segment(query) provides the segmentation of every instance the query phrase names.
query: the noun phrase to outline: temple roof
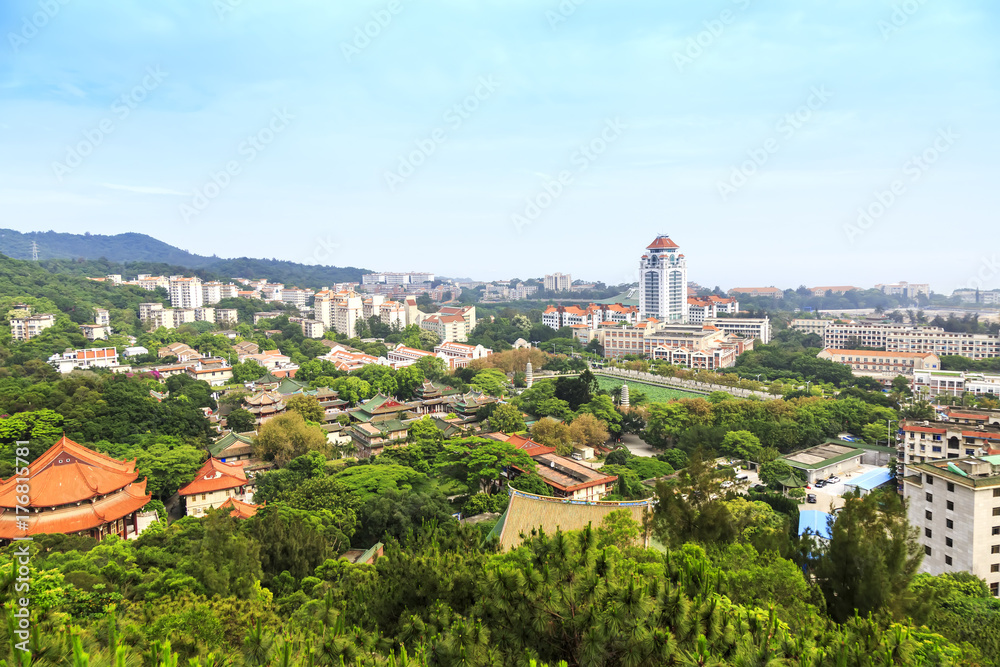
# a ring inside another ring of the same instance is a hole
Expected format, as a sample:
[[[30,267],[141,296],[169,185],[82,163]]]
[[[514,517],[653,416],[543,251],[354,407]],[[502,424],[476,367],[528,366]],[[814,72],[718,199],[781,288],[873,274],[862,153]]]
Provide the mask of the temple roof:
[[[260,506],[253,504],[240,501],[235,498],[230,497],[225,502],[220,505],[219,509],[224,509],[231,508],[230,516],[238,518],[250,518],[255,516]]]
[[[182,496],[192,495],[200,493],[208,493],[243,486],[248,482],[242,465],[225,463],[211,456],[203,465],[193,480],[179,489],[178,494]]]
[[[77,505],[65,506],[53,511],[45,511],[17,516],[14,510],[7,507],[0,509],[0,539],[10,539],[45,533],[61,533],[70,534],[89,530],[118,520],[140,509],[150,501],[151,495],[145,493],[146,479],[128,484],[117,492],[94,501]],[[19,525],[26,517],[28,522],[27,530]]]
[[[121,461],[89,449],[63,436],[45,452],[29,465],[29,507],[50,508],[85,501],[114,492],[125,487],[136,480],[135,461]],[[0,482],[0,507],[13,508],[17,505],[16,496],[17,477]]]

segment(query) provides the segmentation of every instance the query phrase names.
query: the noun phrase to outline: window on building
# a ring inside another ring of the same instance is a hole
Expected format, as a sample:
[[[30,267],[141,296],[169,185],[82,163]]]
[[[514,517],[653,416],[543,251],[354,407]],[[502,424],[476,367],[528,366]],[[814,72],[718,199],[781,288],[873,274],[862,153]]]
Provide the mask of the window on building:
[[[928,510],[926,510],[925,513],[925,519],[930,520],[932,520],[932,512]]]
[[[952,529],[954,526],[953,521],[950,519],[946,519],[946,527],[950,529]]]
[[[932,530],[929,528],[925,528],[925,537],[930,538],[932,538]]]
[[[1000,563],[995,563],[991,565],[991,572],[1000,572]]]
[[[955,488],[954,483],[948,482],[947,485],[947,491],[950,492],[954,492]]]
[[[928,502],[932,502],[933,500],[933,494],[929,493],[926,493],[925,496],[925,500]]]
[[[946,504],[946,509],[949,510],[954,510],[954,503],[951,501],[947,501]]]
[[[1000,582],[995,582],[990,584],[990,590],[991,594],[995,597],[1000,596]]]
[[[926,544],[924,548],[925,552],[925,555],[929,556],[932,554],[932,550],[930,546],[926,546]]]
[[[991,548],[991,553],[994,554],[1000,554],[1000,545],[992,545]]]
[[[992,511],[993,516],[1000,516],[1000,507],[994,507]]]
[[[952,538],[949,537],[945,539],[946,548],[947,547],[951,547],[953,546],[953,542]]]
[[[945,564],[950,566],[951,564],[952,566],[952,557],[950,556],[945,556]]]
[[[1000,488],[998,488],[993,490],[993,497],[1000,497]]]
[[[933,477],[929,475],[925,475],[925,480],[926,484],[931,485],[933,485],[933,481],[934,479]]]
[[[992,529],[992,535],[1000,535],[1000,526],[994,526]]]

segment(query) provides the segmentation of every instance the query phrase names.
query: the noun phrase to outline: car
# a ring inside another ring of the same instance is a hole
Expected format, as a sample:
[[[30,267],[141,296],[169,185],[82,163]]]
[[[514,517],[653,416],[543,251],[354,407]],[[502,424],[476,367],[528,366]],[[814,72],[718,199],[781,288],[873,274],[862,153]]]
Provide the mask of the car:
[[[828,484],[834,484],[840,482],[840,478],[834,475],[830,477],[826,480]]]
[[[814,483],[815,488],[823,488],[827,483],[826,481],[821,479],[822,480],[818,480]]]
[[[726,480],[721,483],[721,488],[729,488],[733,486],[733,482],[730,480]]]
[[[806,498],[806,502],[812,504],[818,503],[817,502],[817,496],[814,494],[807,494]]]

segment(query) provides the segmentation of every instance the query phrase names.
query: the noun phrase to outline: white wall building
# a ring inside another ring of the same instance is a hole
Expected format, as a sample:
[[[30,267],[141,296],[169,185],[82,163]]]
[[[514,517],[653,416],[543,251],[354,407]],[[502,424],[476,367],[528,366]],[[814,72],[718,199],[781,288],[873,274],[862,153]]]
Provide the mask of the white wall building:
[[[824,337],[824,348],[836,349],[854,347],[853,338],[862,347],[884,348],[888,352],[934,353],[940,356],[952,355],[978,359],[1000,358],[1000,336],[988,334],[976,334],[948,332],[939,327],[876,323],[852,323],[833,323],[827,326]]]
[[[169,291],[172,308],[197,308],[204,305],[202,286],[202,282],[199,278],[195,277],[171,276],[169,283]]]
[[[37,314],[18,318],[19,317],[11,318],[10,323],[10,329],[13,340],[20,341],[29,340],[37,336],[46,329],[54,325],[55,321],[55,314]]]
[[[571,274],[564,274],[557,272],[557,273],[545,275],[543,279],[543,286],[546,291],[570,291],[572,284]]]
[[[639,301],[639,320],[655,318],[662,324],[681,324],[688,322],[688,287],[686,261],[683,254],[678,254],[679,247],[666,235],[661,234],[649,245],[640,260]]]

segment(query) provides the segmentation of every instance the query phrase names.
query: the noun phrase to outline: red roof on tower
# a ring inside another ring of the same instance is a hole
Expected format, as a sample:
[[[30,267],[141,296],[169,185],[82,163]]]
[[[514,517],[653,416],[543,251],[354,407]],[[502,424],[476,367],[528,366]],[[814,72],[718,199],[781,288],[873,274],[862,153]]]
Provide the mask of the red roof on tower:
[[[657,237],[646,249],[678,248],[679,246],[670,240],[668,236],[663,235]]]

